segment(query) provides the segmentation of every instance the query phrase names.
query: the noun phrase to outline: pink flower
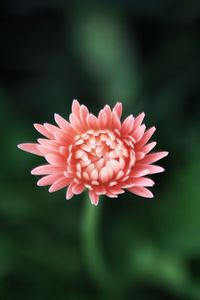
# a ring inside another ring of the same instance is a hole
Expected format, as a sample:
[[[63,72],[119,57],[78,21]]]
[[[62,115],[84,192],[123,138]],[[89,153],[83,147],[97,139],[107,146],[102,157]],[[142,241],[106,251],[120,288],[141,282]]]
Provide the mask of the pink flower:
[[[146,126],[142,123],[145,115],[143,112],[135,118],[131,114],[121,124],[122,104],[118,102],[113,109],[106,105],[99,113],[98,118],[89,112],[86,106],[80,105],[78,101],[74,100],[72,106],[72,112],[69,117],[70,123],[57,114],[55,114],[55,120],[58,126],[55,126],[48,123],[40,124],[33,124],[37,131],[42,134],[45,138],[39,138],[37,143],[28,143],[17,145],[20,149],[40,156],[44,156],[48,164],[37,167],[30,172],[34,175],[44,175],[37,183],[38,186],[46,186],[50,185],[49,192],[54,192],[68,186],[66,196],[67,200],[71,198],[76,194],[81,194],[85,188],[88,189],[90,199],[92,204],[97,205],[99,200],[99,195],[105,195],[112,198],[117,198],[119,194],[124,193],[124,189],[143,197],[151,198],[154,195],[146,187],[152,187],[155,183],[150,179],[145,176],[164,171],[162,167],[152,164],[169,154],[165,151],[148,154],[155,147],[156,142],[147,143],[155,131],[155,127],[146,130]]]

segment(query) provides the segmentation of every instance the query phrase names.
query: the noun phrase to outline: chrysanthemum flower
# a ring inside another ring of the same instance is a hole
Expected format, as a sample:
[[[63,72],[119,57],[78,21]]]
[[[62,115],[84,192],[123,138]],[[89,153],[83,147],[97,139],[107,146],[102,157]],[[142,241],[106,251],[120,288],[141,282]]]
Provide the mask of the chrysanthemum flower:
[[[151,198],[154,195],[146,187],[152,187],[155,183],[150,179],[145,176],[164,171],[162,167],[152,164],[169,154],[165,151],[148,154],[155,147],[156,142],[147,143],[155,131],[155,127],[146,130],[146,126],[142,123],[145,115],[143,112],[135,118],[131,114],[121,124],[122,104],[118,102],[113,109],[106,105],[99,113],[97,117],[90,113],[85,105],[80,105],[78,101],[74,100],[72,106],[72,112],[69,118],[70,123],[64,119],[59,115],[55,113],[55,120],[58,126],[55,126],[48,123],[40,124],[33,124],[37,131],[42,134],[45,138],[39,138],[37,143],[28,143],[17,145],[20,149],[40,156],[44,156],[48,164],[37,167],[30,172],[34,175],[44,175],[37,183],[38,186],[50,186],[49,192],[54,192],[63,188],[67,187],[66,199],[71,199],[74,195],[80,194],[86,189],[88,190],[90,199],[92,204],[97,205],[99,201],[99,195],[105,195],[112,198],[117,198],[119,194],[124,193],[124,189],[143,197]]]

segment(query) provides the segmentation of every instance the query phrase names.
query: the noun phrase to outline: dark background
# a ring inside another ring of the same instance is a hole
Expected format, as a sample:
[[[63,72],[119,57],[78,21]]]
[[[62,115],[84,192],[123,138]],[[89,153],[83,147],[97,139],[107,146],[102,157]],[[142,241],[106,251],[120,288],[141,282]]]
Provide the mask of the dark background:
[[[173,0],[107,1],[21,0],[8,0],[0,3],[0,110],[1,132],[0,231],[0,299],[60,299],[82,299],[191,300],[200,300],[200,193],[199,178],[200,164],[199,111],[200,89],[200,1]],[[156,125],[157,129],[154,139],[158,141],[157,150],[168,150],[171,154],[160,163],[167,172],[153,176],[156,182],[154,199],[142,199],[128,192],[117,199],[103,198],[98,207],[91,206],[87,194],[74,197],[71,201],[65,201],[65,190],[49,194],[46,188],[36,187],[36,178],[30,175],[30,170],[36,166],[43,163],[43,159],[19,151],[16,147],[18,143],[36,140],[39,136],[33,128],[32,123],[53,122],[53,113],[57,112],[67,119],[74,98],[87,105],[92,112],[97,113],[106,103],[112,106],[119,100],[123,102],[124,116],[131,113],[136,115],[142,111],[146,113],[146,126]]]

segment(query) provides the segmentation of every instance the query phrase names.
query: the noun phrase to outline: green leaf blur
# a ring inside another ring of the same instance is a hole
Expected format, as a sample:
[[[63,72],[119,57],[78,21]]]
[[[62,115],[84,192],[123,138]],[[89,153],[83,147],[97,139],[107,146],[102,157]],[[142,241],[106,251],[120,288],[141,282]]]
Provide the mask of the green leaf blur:
[[[0,239],[0,299],[5,300],[19,299],[42,300],[130,299],[141,300],[200,300],[200,141],[199,137],[200,127],[199,117],[200,87],[200,1],[159,0],[117,1],[11,0],[0,2],[0,110],[1,130]],[[16,144],[36,140],[39,136],[33,127],[33,123],[53,122],[54,111],[68,119],[74,97],[87,106],[95,114],[106,104],[113,106],[116,101],[123,101],[124,117],[132,112],[134,116],[143,111],[146,115],[145,122],[148,127],[155,125],[157,129],[154,140],[158,141],[157,150],[169,150],[169,156],[159,163],[167,169],[162,175],[155,175],[154,199],[144,199],[127,192],[117,199],[101,198],[98,208],[92,206],[86,193],[75,197],[69,201],[65,201],[65,190],[50,195],[47,188],[36,187],[37,178],[30,175],[31,169],[43,163],[43,159],[18,150]]]

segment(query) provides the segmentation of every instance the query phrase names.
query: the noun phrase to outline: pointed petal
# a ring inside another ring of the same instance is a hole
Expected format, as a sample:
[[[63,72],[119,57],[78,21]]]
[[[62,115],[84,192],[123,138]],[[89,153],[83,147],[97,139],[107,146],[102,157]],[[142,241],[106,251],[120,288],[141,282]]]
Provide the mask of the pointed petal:
[[[53,184],[54,182],[63,177],[62,176],[61,174],[50,174],[52,175],[48,175],[41,178],[37,183],[38,186],[45,186]]]
[[[129,190],[129,191],[139,196],[147,198],[153,198],[153,196],[152,192],[147,189],[148,188],[142,187],[132,187],[127,189]]]
[[[86,121],[87,119],[88,114],[89,116],[89,112],[86,106],[82,105],[81,104],[80,111],[80,120],[82,124],[85,129],[88,129],[87,121]]]
[[[69,135],[72,137],[74,136],[74,132],[72,127],[71,124],[58,114],[54,114],[54,118],[59,127]]]
[[[128,116],[124,121],[123,121],[121,130],[121,134],[124,136],[128,136],[129,134],[133,129],[134,123],[134,119],[133,115]]]
[[[146,132],[145,132],[143,136],[139,142],[137,146],[138,148],[141,147],[147,143],[155,131],[157,129],[154,127],[149,128]]]
[[[69,178],[64,177],[60,178],[52,184],[50,188],[49,187],[49,192],[54,192],[59,190],[67,186],[71,181],[71,179]]]
[[[133,178],[132,183],[133,181],[134,186],[152,186],[154,185],[154,181],[149,178],[141,177],[137,177],[139,178]]]
[[[156,142],[152,142],[150,143],[145,145],[141,150],[143,152],[147,154],[148,153],[155,147],[157,143]]]
[[[54,138],[53,137],[53,134],[48,131],[43,125],[35,123],[36,124],[33,124],[36,130],[44,136],[50,139]]]
[[[134,126],[135,128],[139,127],[142,123],[145,116],[145,114],[143,111],[142,113],[138,115],[135,119],[135,123]]]
[[[22,150],[30,153],[33,154],[40,156],[44,156],[43,155],[38,149],[38,144],[36,143],[25,143],[17,145],[18,148]]]
[[[98,119],[94,115],[90,113],[87,117],[87,121],[88,127],[95,130],[99,129],[99,124]]]
[[[72,112],[79,120],[80,118],[80,105],[78,101],[79,100],[74,99],[76,100],[73,100],[72,105]]]
[[[163,158],[168,155],[168,152],[166,151],[159,151],[161,152],[152,153],[145,156],[145,157],[141,162],[141,163],[150,164],[155,162]]]
[[[119,118],[120,120],[122,113],[122,103],[118,102],[117,102],[113,109],[113,111],[115,111]]]
[[[34,175],[46,175],[54,173],[60,173],[65,169],[58,167],[56,167],[48,164],[46,165],[42,165],[35,168],[31,171],[31,174]]]
[[[74,195],[73,191],[72,190],[75,185],[78,185],[74,182],[73,182],[68,186],[66,194],[66,198],[67,200],[71,199]]]
[[[98,195],[92,190],[93,191],[89,191],[89,196],[92,204],[96,206],[98,205],[99,199],[99,195]]]
[[[54,166],[65,167],[66,165],[66,160],[63,156],[54,154],[48,154],[46,155],[45,156],[45,157],[48,163],[49,163]]]
[[[83,184],[78,184],[74,185],[72,189],[73,193],[73,194],[77,195],[82,193],[84,189],[85,188]]]

